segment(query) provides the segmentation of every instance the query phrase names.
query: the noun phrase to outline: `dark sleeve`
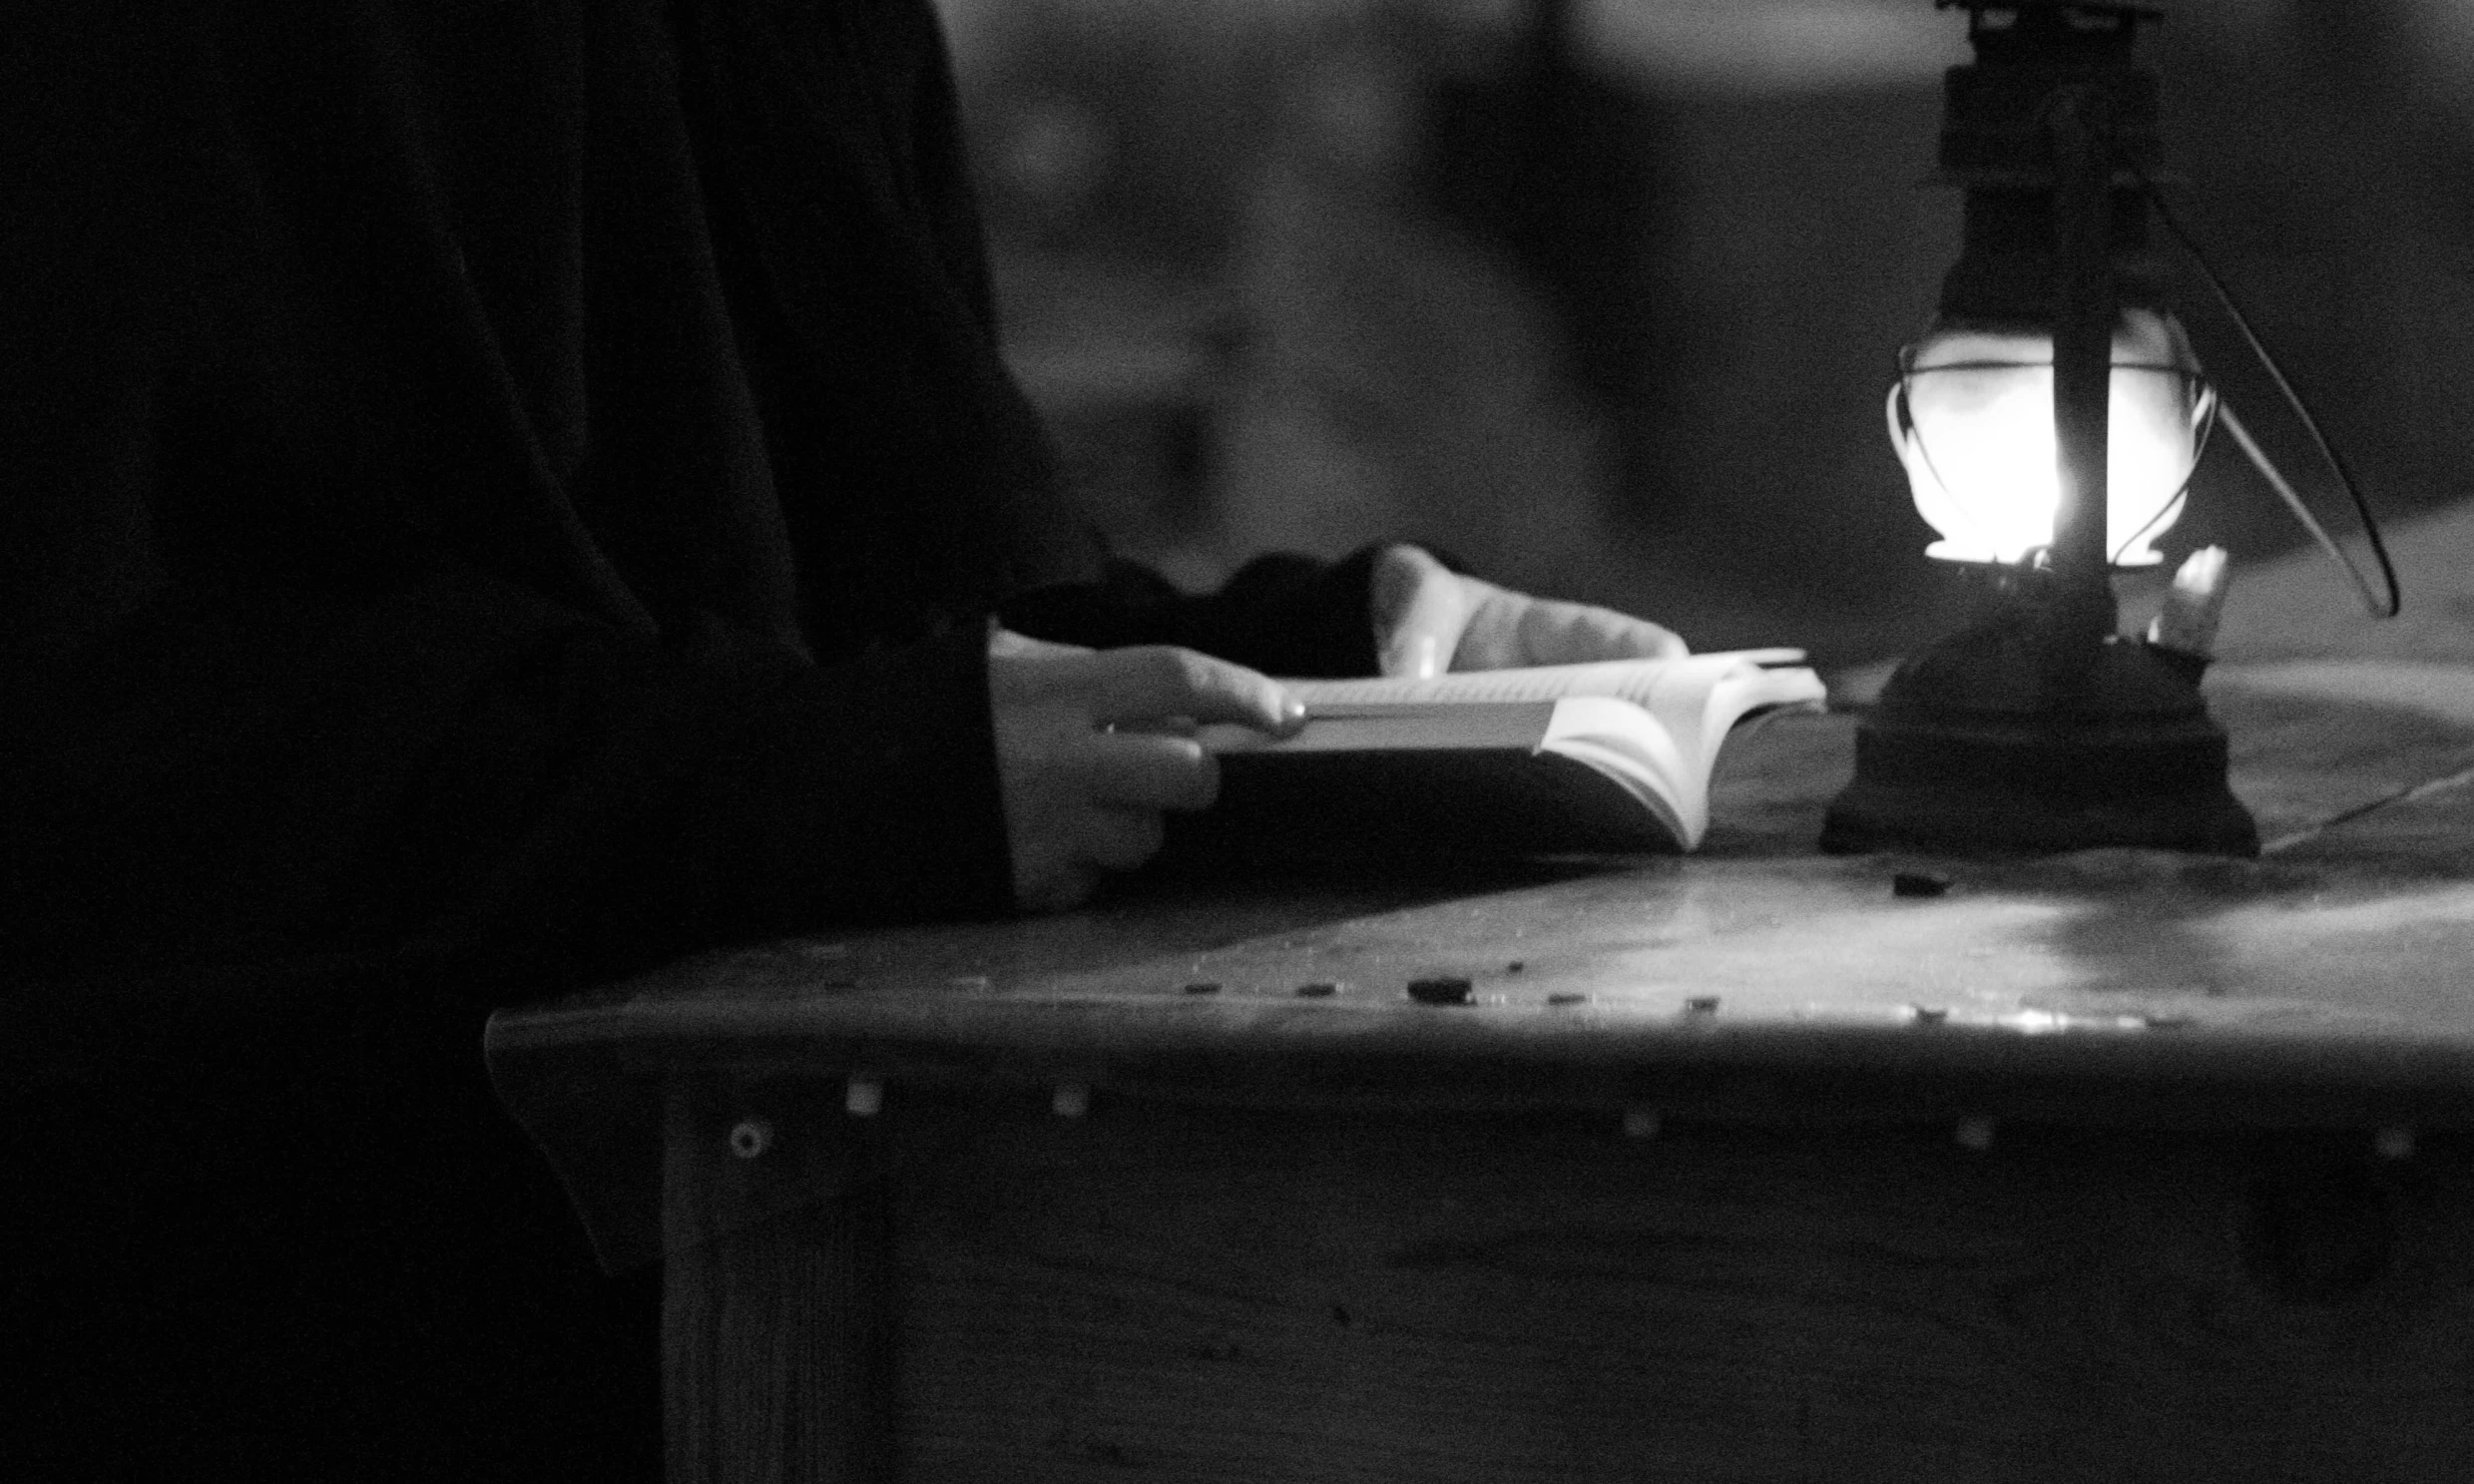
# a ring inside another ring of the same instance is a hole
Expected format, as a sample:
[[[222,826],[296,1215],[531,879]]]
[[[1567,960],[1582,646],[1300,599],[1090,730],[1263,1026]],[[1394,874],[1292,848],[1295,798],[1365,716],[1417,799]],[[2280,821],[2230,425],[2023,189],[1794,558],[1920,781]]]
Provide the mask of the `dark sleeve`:
[[[1368,607],[1368,581],[1376,548],[1369,547],[1335,563],[1292,554],[1271,554],[1252,560],[1216,593],[1195,596],[1181,592],[1151,570],[1130,562],[1112,561],[1101,582],[1043,587],[1016,595],[1000,606],[999,617],[1009,628],[1033,637],[1100,648],[1148,644],[1176,644],[1234,661],[1277,677],[1336,677],[1372,675],[1377,666]]]
[[[474,1000],[553,990],[732,938],[1002,906],[1007,875],[976,625],[851,666],[808,666],[777,637],[792,632],[775,496],[700,266],[683,152],[610,122],[656,123],[654,47],[614,21],[588,44],[559,32],[561,8],[266,4],[190,10],[108,0],[40,8],[0,51],[0,980],[15,971],[421,952],[452,966]],[[644,265],[608,286],[558,249],[588,224],[618,246],[595,260]],[[458,107],[429,107],[432,87],[456,78]]]
[[[468,573],[435,572],[374,594],[233,591],[168,594],[68,665],[12,672],[4,803],[17,826],[0,849],[10,962],[55,966],[268,960],[314,953],[413,953],[454,973],[477,1001],[565,989],[716,942],[843,924],[1002,909],[1010,879],[987,720],[983,636],[962,631],[849,666],[818,669],[773,646],[720,629],[667,646],[576,617],[509,583]]]

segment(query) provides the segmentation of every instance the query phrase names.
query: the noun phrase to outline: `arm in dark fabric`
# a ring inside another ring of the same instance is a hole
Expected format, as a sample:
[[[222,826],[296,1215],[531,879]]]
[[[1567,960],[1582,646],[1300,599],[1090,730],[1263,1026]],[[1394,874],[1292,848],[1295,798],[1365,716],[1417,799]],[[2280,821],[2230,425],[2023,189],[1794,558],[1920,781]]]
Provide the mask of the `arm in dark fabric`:
[[[1001,604],[998,615],[1007,627],[1036,638],[1100,648],[1142,644],[1179,644],[1279,677],[1365,676],[1376,673],[1376,658],[1368,605],[1368,580],[1376,548],[1366,548],[1334,564],[1292,554],[1271,554],[1251,560],[1216,594],[1185,595],[1146,567],[1114,560],[1101,583],[1048,586],[1018,594]]]
[[[996,912],[1010,906],[1010,871],[988,715],[984,636],[975,626],[840,666],[812,668],[772,646],[709,625],[687,643],[657,650],[594,628],[567,629],[478,697],[467,725],[427,769],[389,866],[375,874],[385,896],[454,904],[428,930],[519,975],[533,992],[612,976],[694,948],[833,926]],[[465,872],[477,852],[492,874],[462,891],[431,884]]]
[[[559,990],[722,941],[851,922],[998,909],[1008,900],[1007,855],[989,735],[982,635],[962,632],[858,665],[820,671],[766,643],[713,631],[670,647],[576,618],[511,583],[444,572],[364,595],[222,591],[167,596],[67,666],[9,676],[7,808],[20,823],[0,849],[11,960],[57,966],[272,959],[316,951],[414,950],[469,980],[477,998]]]
[[[555,987],[733,936],[1001,905],[1008,877],[976,628],[869,666],[817,671],[758,633],[790,633],[790,554],[716,290],[706,281],[685,146],[666,136],[650,9],[281,2],[169,9],[134,0],[41,5],[0,49],[0,954],[55,969],[432,947],[464,965],[478,992]]]

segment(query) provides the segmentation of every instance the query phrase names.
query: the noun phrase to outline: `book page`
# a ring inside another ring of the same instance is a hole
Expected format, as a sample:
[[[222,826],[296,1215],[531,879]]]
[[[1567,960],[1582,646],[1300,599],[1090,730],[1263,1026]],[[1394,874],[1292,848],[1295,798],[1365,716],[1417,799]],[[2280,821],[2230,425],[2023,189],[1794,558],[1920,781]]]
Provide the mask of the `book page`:
[[[1540,750],[1557,753],[1593,768],[1615,782],[1661,822],[1686,850],[1697,845],[1707,826],[1706,771],[1691,758],[1696,746],[1691,734],[1678,734],[1670,722],[1618,698],[1572,697],[1557,703]],[[1696,771],[1706,775],[1696,784]]]
[[[1778,707],[1817,707],[1825,701],[1825,689],[1813,671],[1801,668],[1767,668],[1738,661],[1709,665],[1681,662],[1666,666],[1653,678],[1639,704],[1654,717],[1671,747],[1671,761],[1660,772],[1687,848],[1697,844],[1708,827],[1708,783],[1720,750],[1733,727],[1749,712]]]
[[[1214,752],[1272,750],[1294,752],[1437,748],[1475,749],[1497,747],[1536,748],[1547,734],[1560,702],[1388,706],[1324,710],[1310,715],[1309,724],[1293,738],[1279,739],[1237,725],[1219,724],[1199,729],[1198,738]]]
[[[1639,703],[1662,722],[1692,764],[1692,773],[1705,788],[1719,750],[1732,729],[1747,712],[1779,706],[1819,706],[1826,692],[1815,673],[1803,668],[1768,668],[1739,661],[1708,665],[1689,661],[1670,664],[1652,679]],[[1696,658],[1726,662],[1732,657],[1711,656]]]
[[[1653,700],[1662,684],[1703,695],[1723,677],[1740,672],[1762,673],[1764,667],[1791,665],[1803,657],[1799,649],[1761,649],[1705,654],[1674,660],[1626,660],[1577,665],[1451,673],[1426,679],[1386,678],[1331,680],[1282,680],[1282,685],[1314,712],[1327,713],[1361,707],[1392,707],[1481,702],[1538,702],[1574,696],[1613,696],[1655,712],[1665,711]],[[1684,735],[1693,737],[1700,732],[1697,719]]]

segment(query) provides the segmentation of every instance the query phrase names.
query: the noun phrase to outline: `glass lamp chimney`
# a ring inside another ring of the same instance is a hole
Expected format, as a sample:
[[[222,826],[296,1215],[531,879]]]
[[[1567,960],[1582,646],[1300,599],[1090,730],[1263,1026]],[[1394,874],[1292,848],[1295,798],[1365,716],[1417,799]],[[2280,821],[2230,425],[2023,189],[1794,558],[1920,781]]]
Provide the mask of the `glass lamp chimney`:
[[[2054,335],[2044,326],[1943,320],[1900,354],[1900,377],[1890,390],[1887,407],[1891,441],[1904,466],[1917,510],[1939,535],[1926,555],[1953,562],[2031,564],[2049,556],[2065,487],[2054,414]],[[2217,405],[2179,324],[2161,311],[2132,308],[2118,319],[2111,343],[2104,555],[2112,567],[2147,567],[2162,559],[2152,543],[2175,524]]]

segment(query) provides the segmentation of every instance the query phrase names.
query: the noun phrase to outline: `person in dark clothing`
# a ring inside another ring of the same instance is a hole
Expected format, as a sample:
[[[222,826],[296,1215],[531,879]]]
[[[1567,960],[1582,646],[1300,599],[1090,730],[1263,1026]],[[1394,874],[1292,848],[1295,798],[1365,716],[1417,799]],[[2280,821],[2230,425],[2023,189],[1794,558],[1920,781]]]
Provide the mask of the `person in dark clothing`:
[[[1402,546],[1334,563],[1270,556],[1201,597],[1108,558],[1064,507],[1045,435],[1001,363],[940,35],[927,0],[27,0],[11,18],[0,95],[0,960],[8,966],[14,1182],[38,1255],[12,1269],[8,1328],[44,1380],[13,1409],[32,1476],[620,1477],[657,1466],[649,1280],[599,1281],[552,1183],[489,1101],[475,1048],[489,1006],[583,986],[701,946],[831,927],[1072,904],[1158,847],[1160,810],[1208,803],[1211,763],[1187,739],[1107,726],[1181,717],[1288,726],[1277,674],[1661,652],[1679,645],[1655,625],[1495,590]]]

